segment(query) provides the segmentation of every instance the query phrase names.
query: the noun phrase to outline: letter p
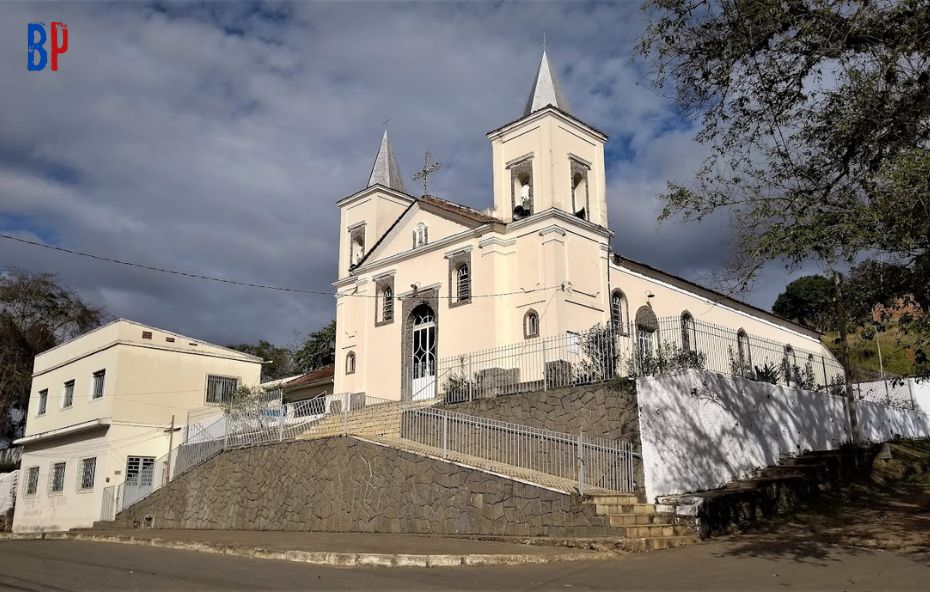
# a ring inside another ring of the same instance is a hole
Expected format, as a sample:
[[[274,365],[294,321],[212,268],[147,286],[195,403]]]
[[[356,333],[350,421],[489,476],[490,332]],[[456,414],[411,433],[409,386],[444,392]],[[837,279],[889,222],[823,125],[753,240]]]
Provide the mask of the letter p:
[[[51,71],[58,71],[58,56],[68,51],[68,33],[67,24],[60,22],[51,22]],[[59,44],[59,30],[61,35]]]
[[[46,34],[45,29],[42,23],[27,23],[28,40],[27,49],[27,71],[40,71],[44,69],[47,63],[47,53],[44,47],[46,40]]]

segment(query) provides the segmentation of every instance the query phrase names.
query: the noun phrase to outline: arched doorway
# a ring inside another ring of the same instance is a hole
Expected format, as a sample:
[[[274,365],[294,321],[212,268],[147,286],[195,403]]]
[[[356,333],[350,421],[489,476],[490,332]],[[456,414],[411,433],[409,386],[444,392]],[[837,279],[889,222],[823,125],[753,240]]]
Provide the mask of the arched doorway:
[[[420,400],[433,398],[436,393],[436,320],[434,310],[426,303],[418,305],[411,313],[412,327],[411,352],[411,374],[410,392],[412,400]]]

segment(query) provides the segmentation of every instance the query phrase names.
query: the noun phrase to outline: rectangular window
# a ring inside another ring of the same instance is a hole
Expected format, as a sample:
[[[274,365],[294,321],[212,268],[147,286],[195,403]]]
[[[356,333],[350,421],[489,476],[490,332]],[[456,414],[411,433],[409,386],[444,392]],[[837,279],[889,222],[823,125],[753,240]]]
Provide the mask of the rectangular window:
[[[93,382],[92,399],[98,399],[103,397],[104,392],[105,370],[100,370],[93,373]]]
[[[207,403],[223,403],[229,401],[238,387],[238,378],[209,375],[207,380],[206,399]]]
[[[73,404],[74,390],[75,382],[73,379],[64,383],[64,390],[62,402],[62,408],[70,408]]]
[[[60,462],[52,465],[51,475],[49,481],[49,493],[58,493],[62,492],[64,488],[66,462]]]
[[[126,485],[136,487],[151,486],[154,480],[153,478],[155,457],[143,457],[131,456],[127,458]]]
[[[78,486],[79,490],[85,490],[92,489],[94,486],[96,462],[96,457],[81,459]]]
[[[43,415],[47,412],[48,389],[44,389],[38,392],[38,406],[37,415]]]
[[[39,473],[39,466],[28,467],[26,483],[26,495],[35,495],[38,489]]]

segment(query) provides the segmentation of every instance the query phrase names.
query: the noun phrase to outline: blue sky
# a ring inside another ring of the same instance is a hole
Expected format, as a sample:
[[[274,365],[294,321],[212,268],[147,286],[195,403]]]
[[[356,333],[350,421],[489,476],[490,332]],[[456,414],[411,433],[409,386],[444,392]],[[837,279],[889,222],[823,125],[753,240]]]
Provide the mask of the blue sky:
[[[431,193],[479,208],[491,206],[490,148],[484,133],[519,117],[537,68],[543,37],[577,116],[611,136],[607,149],[609,206],[615,251],[694,280],[711,284],[728,256],[726,216],[695,224],[657,223],[658,196],[669,180],[688,181],[706,151],[692,139],[695,129],[667,98],[672,92],[652,89],[647,65],[635,59],[634,47],[645,25],[638,3],[318,3],[225,3],[2,4],[0,17],[0,231],[140,263],[259,283],[328,291],[336,273],[338,211],[334,202],[364,187],[386,118],[403,174],[410,177],[428,149],[444,166],[431,180]],[[229,287],[88,261],[4,241],[0,243],[0,265],[56,273],[85,298],[114,314],[221,343],[266,339],[289,344],[333,317],[334,299]],[[70,46],[56,73],[25,71],[26,22],[56,20],[68,24]],[[787,271],[774,265],[745,299],[767,308],[786,283]]]

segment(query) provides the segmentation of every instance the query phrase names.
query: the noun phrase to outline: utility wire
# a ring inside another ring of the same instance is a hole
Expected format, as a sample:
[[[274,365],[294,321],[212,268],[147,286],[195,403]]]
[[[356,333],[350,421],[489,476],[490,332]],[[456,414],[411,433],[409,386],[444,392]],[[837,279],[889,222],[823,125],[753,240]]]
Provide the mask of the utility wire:
[[[68,254],[145,270],[238,286],[284,292],[327,296],[334,297],[353,297],[378,298],[378,294],[339,294],[332,292],[278,286],[233,280],[224,278],[180,271],[167,268],[142,264],[74,250],[30,240],[5,234],[0,234],[1,238],[32,246],[43,248]],[[558,289],[562,287],[561,283],[560,285],[501,293],[491,294],[472,294],[469,298],[486,298],[525,294]],[[458,299],[456,295],[436,295],[441,299]],[[402,300],[398,295],[397,300]]]

